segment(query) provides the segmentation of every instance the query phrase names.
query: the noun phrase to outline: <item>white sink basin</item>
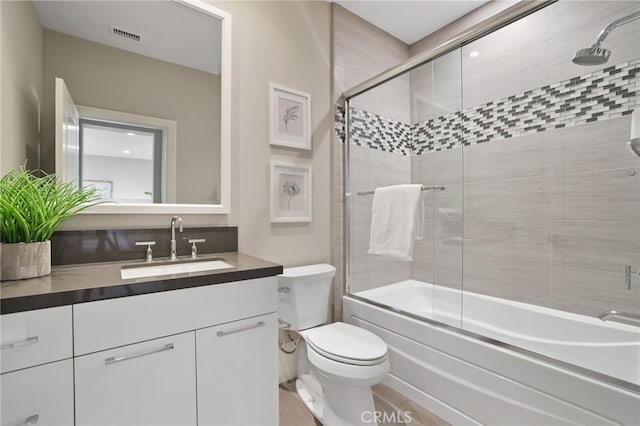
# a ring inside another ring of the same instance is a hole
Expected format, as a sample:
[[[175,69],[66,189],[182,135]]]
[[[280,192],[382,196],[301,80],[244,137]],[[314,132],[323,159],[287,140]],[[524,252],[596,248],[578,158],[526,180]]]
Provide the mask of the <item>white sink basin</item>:
[[[231,268],[235,267],[221,259],[217,258],[211,259],[184,260],[172,261],[164,261],[155,263],[127,265],[121,266],[121,275],[122,279],[130,279],[166,275],[170,275],[182,273],[189,273]]]

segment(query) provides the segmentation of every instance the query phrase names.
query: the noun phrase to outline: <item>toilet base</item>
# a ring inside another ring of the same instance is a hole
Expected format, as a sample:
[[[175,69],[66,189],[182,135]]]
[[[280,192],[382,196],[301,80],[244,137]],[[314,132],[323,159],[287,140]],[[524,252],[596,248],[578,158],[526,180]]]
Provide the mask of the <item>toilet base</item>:
[[[306,407],[313,415],[316,419],[321,420],[324,412],[324,397],[323,399],[321,388],[318,381],[306,374],[296,379],[296,390],[298,395]]]
[[[377,426],[374,414],[375,409],[371,387],[350,387],[343,385],[324,383],[325,389],[323,389],[316,377],[311,374],[302,374],[296,381],[297,392],[308,410],[325,426]],[[328,402],[325,398],[329,398]]]

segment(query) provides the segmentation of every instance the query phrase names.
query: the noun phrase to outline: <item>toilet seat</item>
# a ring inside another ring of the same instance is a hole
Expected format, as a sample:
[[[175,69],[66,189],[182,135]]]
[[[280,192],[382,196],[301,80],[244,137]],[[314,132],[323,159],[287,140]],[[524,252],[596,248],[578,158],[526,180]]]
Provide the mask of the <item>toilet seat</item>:
[[[309,347],[320,355],[337,362],[353,365],[368,366],[375,365],[385,362],[387,355],[387,347],[383,340],[374,334],[367,330],[344,323],[338,322],[308,330],[304,334],[305,341]]]

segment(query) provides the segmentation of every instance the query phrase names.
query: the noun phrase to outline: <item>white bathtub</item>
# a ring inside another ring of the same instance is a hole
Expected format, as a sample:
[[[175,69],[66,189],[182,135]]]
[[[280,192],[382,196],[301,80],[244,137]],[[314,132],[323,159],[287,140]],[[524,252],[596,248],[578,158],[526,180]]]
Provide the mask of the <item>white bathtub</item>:
[[[371,290],[355,293],[359,296],[420,316],[463,328],[468,331],[529,350],[626,381],[640,385],[640,328],[610,321],[606,322],[599,319],[484,295],[434,285],[413,280],[409,280]],[[462,316],[460,306],[464,307]]]
[[[390,347],[391,372],[385,383],[455,424],[620,424],[639,425],[640,419],[640,330],[636,327],[487,296],[435,286],[417,281],[410,280],[355,294],[358,298],[344,297],[344,320],[366,328],[381,336]],[[397,312],[364,302],[359,297],[424,318],[441,322],[490,339],[494,342],[448,327],[415,319]],[[557,363],[547,358],[534,356],[532,352],[561,361]],[[515,348],[493,343],[496,341],[507,343]],[[582,368],[572,369],[569,364]]]

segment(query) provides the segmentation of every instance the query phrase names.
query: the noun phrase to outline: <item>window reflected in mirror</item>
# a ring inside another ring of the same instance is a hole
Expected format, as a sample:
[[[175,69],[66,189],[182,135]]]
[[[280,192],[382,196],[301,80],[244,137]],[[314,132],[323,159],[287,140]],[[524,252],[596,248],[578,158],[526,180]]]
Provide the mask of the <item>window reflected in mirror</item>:
[[[83,186],[90,186],[98,189],[103,199],[123,203],[162,203],[167,198],[162,184],[165,175],[164,158],[164,143],[165,137],[163,129],[136,126],[132,124],[118,123],[80,118],[80,173],[79,180]]]

